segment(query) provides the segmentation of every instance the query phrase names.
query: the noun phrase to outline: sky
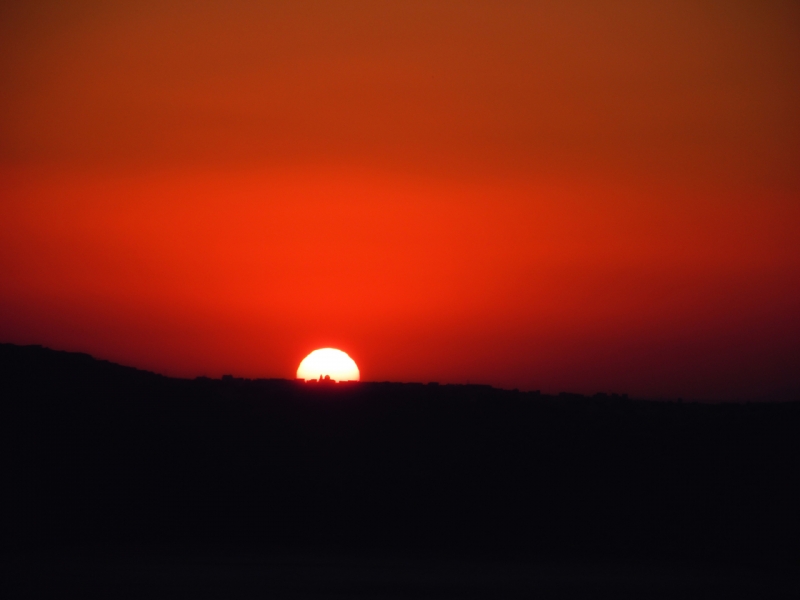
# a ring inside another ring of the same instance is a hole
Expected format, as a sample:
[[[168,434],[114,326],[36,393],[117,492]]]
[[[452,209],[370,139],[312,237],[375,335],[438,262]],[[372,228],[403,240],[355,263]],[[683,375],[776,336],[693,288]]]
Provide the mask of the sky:
[[[770,1],[448,2],[52,1],[0,4],[0,341],[87,352],[97,357],[175,376],[293,377],[302,358],[317,347],[339,347],[356,360],[364,380],[487,384],[524,390],[625,393],[635,397],[731,400],[798,397],[800,387],[800,3]]]

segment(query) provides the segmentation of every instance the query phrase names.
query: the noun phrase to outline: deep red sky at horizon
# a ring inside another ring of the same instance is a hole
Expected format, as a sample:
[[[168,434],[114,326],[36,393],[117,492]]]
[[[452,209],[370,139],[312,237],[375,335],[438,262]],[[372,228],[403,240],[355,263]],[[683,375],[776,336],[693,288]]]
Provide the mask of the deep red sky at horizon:
[[[800,6],[793,2],[487,2],[253,2],[32,2],[0,9],[0,341],[42,344],[173,375],[292,377],[302,357],[317,347],[340,347],[355,359],[365,380],[468,382],[546,391],[619,392],[642,397],[729,399],[796,396],[800,389]]]

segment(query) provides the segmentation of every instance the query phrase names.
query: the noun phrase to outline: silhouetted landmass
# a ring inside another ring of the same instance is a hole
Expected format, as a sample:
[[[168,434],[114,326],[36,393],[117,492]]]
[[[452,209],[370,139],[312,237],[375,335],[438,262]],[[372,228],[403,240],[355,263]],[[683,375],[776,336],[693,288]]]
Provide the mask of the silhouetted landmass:
[[[95,360],[88,355],[0,344],[4,498],[2,525],[6,552],[91,548],[141,548],[226,549],[267,554],[318,552],[333,556],[376,554],[411,557],[458,557],[465,560],[646,560],[772,568],[797,566],[800,551],[800,403],[716,404],[636,401],[616,396],[545,395],[495,389],[488,386],[378,383],[312,384],[285,380],[175,379]]]

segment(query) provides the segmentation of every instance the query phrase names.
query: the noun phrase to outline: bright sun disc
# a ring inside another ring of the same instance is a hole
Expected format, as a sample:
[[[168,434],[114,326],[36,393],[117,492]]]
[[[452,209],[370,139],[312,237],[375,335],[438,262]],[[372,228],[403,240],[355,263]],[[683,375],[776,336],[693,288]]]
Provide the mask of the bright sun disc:
[[[332,348],[322,348],[314,351],[304,358],[297,369],[297,378],[307,381],[312,380],[318,380],[326,376],[335,381],[359,381],[360,373],[356,364],[345,352]]]

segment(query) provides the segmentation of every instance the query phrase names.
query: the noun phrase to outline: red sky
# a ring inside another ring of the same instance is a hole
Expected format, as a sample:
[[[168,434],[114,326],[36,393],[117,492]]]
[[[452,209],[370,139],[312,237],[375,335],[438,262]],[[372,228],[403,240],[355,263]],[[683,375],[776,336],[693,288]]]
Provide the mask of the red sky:
[[[42,344],[180,376],[291,377],[305,353],[331,345],[349,352],[367,380],[469,382],[547,391],[622,392],[637,396],[721,399],[785,396],[800,389],[800,6],[795,2],[637,2],[270,2],[29,2],[0,7],[0,341]]]

